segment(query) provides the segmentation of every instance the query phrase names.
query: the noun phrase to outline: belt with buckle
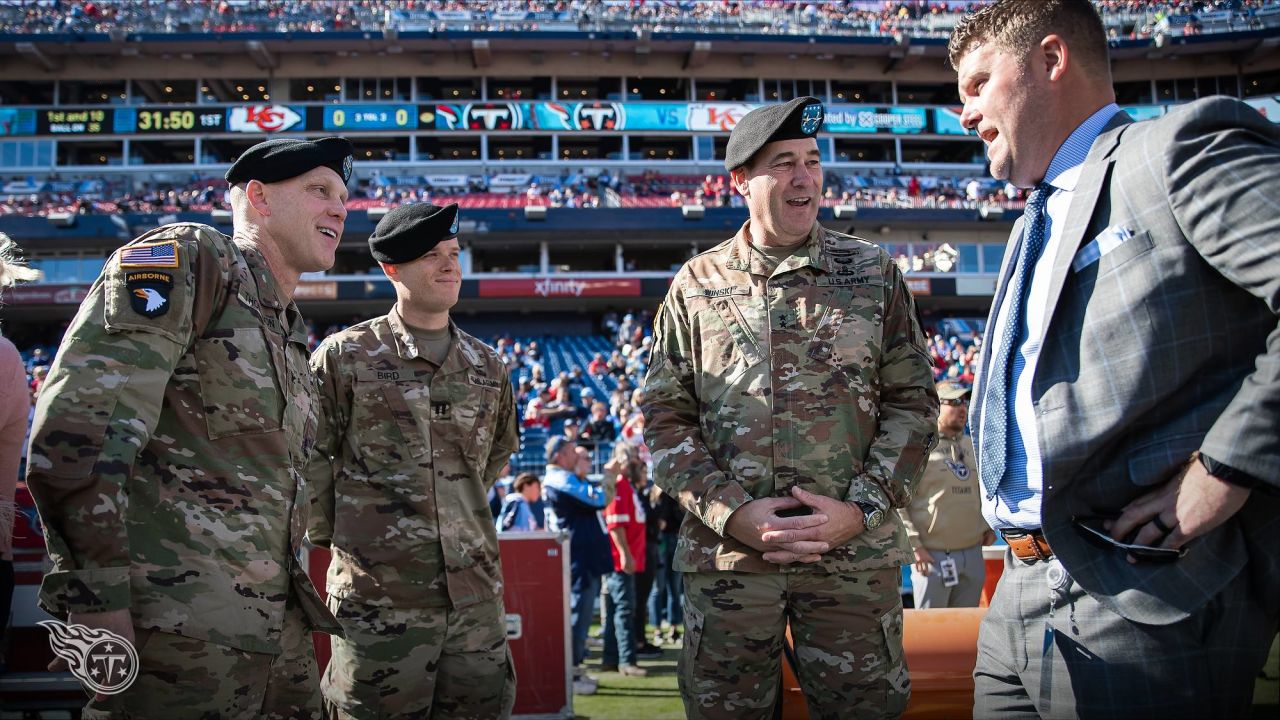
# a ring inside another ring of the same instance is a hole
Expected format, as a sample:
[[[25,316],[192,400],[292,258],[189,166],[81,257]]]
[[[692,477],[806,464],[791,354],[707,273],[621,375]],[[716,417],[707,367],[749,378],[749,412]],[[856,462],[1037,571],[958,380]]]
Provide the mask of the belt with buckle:
[[[1000,533],[1009,546],[1014,556],[1021,561],[1028,564],[1051,560],[1054,554],[1041,530],[1001,529]]]

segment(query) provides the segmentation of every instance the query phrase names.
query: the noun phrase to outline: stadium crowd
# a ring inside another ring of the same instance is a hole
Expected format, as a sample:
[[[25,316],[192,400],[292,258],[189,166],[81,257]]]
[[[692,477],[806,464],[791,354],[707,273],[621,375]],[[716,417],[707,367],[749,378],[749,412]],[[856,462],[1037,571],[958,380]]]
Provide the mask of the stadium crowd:
[[[410,202],[456,203],[469,208],[499,208],[539,204],[555,208],[656,207],[696,204],[711,207],[741,207],[742,196],[732,192],[727,176],[719,174],[705,176],[669,174],[647,169],[639,175],[567,173],[557,176],[532,175],[523,189],[489,187],[493,172],[473,176],[467,187],[434,188],[421,179],[410,184],[402,178],[393,181],[376,175],[356,186],[347,205],[349,210],[396,206]],[[0,215],[39,216],[54,212],[81,214],[202,212],[230,209],[225,197],[226,183],[220,178],[193,178],[183,185],[143,181],[136,188],[124,181],[96,181],[87,193],[83,183],[29,178],[15,179],[0,192]],[[972,208],[991,203],[1020,208],[1025,197],[1014,188],[980,178],[898,174],[841,176],[829,173],[823,205],[854,204],[865,207],[922,208]]]
[[[56,0],[46,3],[24,3],[0,6],[0,32],[26,33],[191,32],[195,33],[380,31],[389,27],[409,31],[509,31],[561,30],[655,32],[750,32],[763,34],[898,35],[945,38],[960,15],[984,3],[971,0],[846,0],[830,2],[796,2],[788,0],[720,0],[713,2],[646,0],[607,3],[600,0],[489,0],[477,2],[450,0],[186,0],[171,2],[159,0]],[[1277,5],[1275,0],[1095,0],[1113,36],[1137,37],[1200,32],[1198,14],[1230,12],[1226,23],[1212,29],[1239,30],[1256,26],[1256,10]]]

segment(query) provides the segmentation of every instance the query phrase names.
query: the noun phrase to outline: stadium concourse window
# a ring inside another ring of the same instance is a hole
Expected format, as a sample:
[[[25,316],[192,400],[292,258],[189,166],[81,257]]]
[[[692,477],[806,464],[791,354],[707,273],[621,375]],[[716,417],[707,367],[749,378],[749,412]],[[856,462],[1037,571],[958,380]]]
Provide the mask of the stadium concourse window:
[[[785,102],[797,97],[812,96],[825,99],[827,94],[826,81],[822,80],[775,79],[765,79],[764,84],[765,102]]]
[[[0,83],[0,104],[7,105],[53,105],[54,97],[55,83],[51,81],[35,82],[3,80]]]
[[[296,102],[340,102],[342,98],[342,83],[340,78],[334,77],[314,77],[289,80],[289,100]]]
[[[901,163],[928,163],[973,164],[980,167],[986,162],[983,144],[979,141],[968,139],[929,141],[910,140],[903,139]]]
[[[836,162],[873,162],[878,163],[894,161],[894,145],[892,140],[877,140],[873,141],[859,140],[847,140],[836,137],[835,144]]]
[[[412,79],[407,77],[376,77],[374,78],[346,78],[345,90],[347,100],[371,102],[378,101],[407,101],[411,99],[412,87]]]
[[[534,244],[487,243],[470,246],[473,273],[536,273],[540,271],[540,248]]]
[[[195,104],[197,97],[198,80],[192,79],[138,80],[132,80],[131,99],[134,104]]]
[[[892,88],[890,82],[848,82],[833,80],[831,82],[832,101],[839,103],[870,104],[883,104],[892,102]]]
[[[699,79],[696,83],[696,100],[721,102],[726,101],[760,102],[759,82],[755,79],[719,80],[705,80]]]
[[[193,140],[151,140],[145,141],[131,140],[129,148],[129,165],[171,164],[190,164],[195,162],[195,149]]]
[[[602,77],[600,78],[558,78],[557,85],[556,99],[568,101],[575,100],[619,100],[622,96],[621,89],[625,79],[618,77]]]
[[[0,141],[0,168],[10,169],[25,168],[48,168],[53,164],[54,154],[54,140],[33,140],[31,141]]]
[[[87,81],[66,80],[59,82],[58,93],[58,103],[64,105],[90,104],[95,105],[105,104],[114,105],[124,105],[127,100],[126,82],[122,80],[118,81]]]
[[[689,160],[692,156],[692,138],[670,137],[639,137],[633,136],[630,141],[630,150],[628,159],[645,161],[666,160]]]
[[[1144,104],[1149,104],[1153,102],[1152,83],[1148,80],[1121,82],[1114,83],[1114,87],[1117,103],[1122,106]]]
[[[202,102],[211,103],[231,103],[259,101],[268,101],[272,99],[268,91],[267,80],[263,78],[251,79],[226,79],[206,78],[203,82],[200,89]]]
[[[354,158],[355,162],[406,161],[411,160],[410,147],[410,139],[406,136],[395,136],[361,137],[349,137],[355,149]]]
[[[551,77],[544,77],[526,78],[489,78],[487,84],[488,97],[492,100],[552,100]]]
[[[624,269],[628,272],[668,272],[678,269],[691,255],[688,245],[675,246],[667,245],[638,245],[629,242],[624,248]]]
[[[260,141],[260,139],[205,139],[202,143],[201,164],[229,164],[235,161],[241,154]]]
[[[28,259],[28,266],[43,273],[42,282],[55,284],[60,283],[78,283],[91,282],[101,274],[106,258],[101,256],[75,254],[71,255],[37,256]]]
[[[899,104],[917,105],[921,104],[938,105],[960,105],[957,85],[953,83],[941,83],[939,84],[899,84],[897,98]]]
[[[469,137],[443,140],[439,137],[418,137],[417,142],[417,156],[419,160],[443,161],[466,160],[480,160],[480,139],[476,137]]]
[[[418,100],[431,100],[450,101],[479,99],[481,95],[481,79],[477,77],[447,78],[426,77],[418,77],[417,82]]]
[[[498,136],[489,138],[488,149],[488,160],[525,160],[529,159],[544,160],[553,160],[552,140],[550,136],[523,137]]]
[[[1155,85],[1156,89],[1156,102],[1165,103],[1186,102],[1218,94],[1236,97],[1240,97],[1240,87],[1236,75],[1228,76],[1211,76],[1195,78],[1184,78],[1173,80],[1157,80]]]
[[[1242,97],[1253,97],[1261,95],[1273,95],[1280,94],[1280,73],[1265,73],[1249,74],[1242,76],[1240,86]]]
[[[985,244],[981,246],[983,272],[988,273],[998,273],[1001,267],[1006,247],[1004,244]]]
[[[562,135],[559,142],[560,160],[592,160],[597,159],[620,160],[622,155],[622,139],[616,136],[600,137],[571,137]],[[490,153],[492,157],[493,142],[490,146]]]
[[[689,88],[686,78],[653,78],[631,77],[625,81],[628,100],[681,101],[689,99]]]
[[[93,166],[122,165],[124,161],[123,141],[93,141],[81,142],[59,141],[57,145],[57,162],[59,166]]]
[[[553,241],[549,243],[548,254],[549,269],[553,272],[616,272],[615,246],[611,245],[597,245],[573,244]]]

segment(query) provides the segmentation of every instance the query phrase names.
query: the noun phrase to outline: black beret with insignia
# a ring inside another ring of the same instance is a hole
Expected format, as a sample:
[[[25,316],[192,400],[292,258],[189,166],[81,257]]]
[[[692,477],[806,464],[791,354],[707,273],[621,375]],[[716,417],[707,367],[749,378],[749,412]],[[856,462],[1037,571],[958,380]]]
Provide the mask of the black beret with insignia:
[[[762,106],[751,111],[739,120],[732,131],[726,147],[725,169],[730,171],[748,163],[756,152],[770,142],[815,137],[824,122],[825,112],[822,102],[818,98],[807,96],[795,99],[783,104]]]
[[[330,167],[341,177],[344,183],[350,181],[354,149],[350,141],[342,137],[331,136],[312,140],[285,138],[268,140],[257,144],[242,153],[227,171],[225,178],[232,185],[253,180],[268,183],[283,181],[303,174],[317,167]]]
[[[457,204],[450,204],[443,207],[427,203],[404,204],[391,210],[379,221],[368,241],[371,253],[377,261],[390,264],[399,264],[416,260],[430,251],[440,242],[456,237],[459,228]]]

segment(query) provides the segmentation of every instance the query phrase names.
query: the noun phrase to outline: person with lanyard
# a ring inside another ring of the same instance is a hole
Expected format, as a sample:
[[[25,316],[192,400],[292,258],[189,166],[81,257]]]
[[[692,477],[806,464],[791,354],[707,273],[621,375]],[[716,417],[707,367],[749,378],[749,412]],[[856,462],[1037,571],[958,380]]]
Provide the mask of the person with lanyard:
[[[908,507],[898,510],[915,554],[911,577],[914,606],[918,609],[978,606],[986,575],[982,547],[994,543],[995,534],[982,517],[975,456],[971,439],[964,433],[970,390],[945,380],[936,386],[941,405],[938,421],[938,443],[931,453],[924,473]]]
[[[1280,618],[1280,258],[1275,249],[1280,217],[1280,129],[1243,102],[1216,96],[1174,107],[1159,118],[1136,123],[1116,105],[1106,35],[1096,7],[1087,0],[999,0],[961,19],[949,40],[950,61],[957,71],[962,123],[985,141],[993,177],[1030,190],[1023,217],[1013,227],[988,324],[970,419],[978,454],[984,516],[1009,542],[1002,577],[979,631],[974,717],[1245,717]]]
[[[513,389],[499,353],[459,328],[449,316],[460,291],[458,207],[420,203],[395,207],[378,224],[368,240],[370,251],[394,287],[397,301],[388,313],[328,337],[313,353],[311,363],[319,382],[324,419],[308,473],[314,503],[308,536],[312,543],[333,550],[326,580],[330,606],[346,633],[337,640],[321,686],[331,718],[360,718],[418,716],[486,720],[509,717],[515,699],[514,668],[506,640],[499,547],[487,496],[518,444]]]

